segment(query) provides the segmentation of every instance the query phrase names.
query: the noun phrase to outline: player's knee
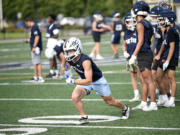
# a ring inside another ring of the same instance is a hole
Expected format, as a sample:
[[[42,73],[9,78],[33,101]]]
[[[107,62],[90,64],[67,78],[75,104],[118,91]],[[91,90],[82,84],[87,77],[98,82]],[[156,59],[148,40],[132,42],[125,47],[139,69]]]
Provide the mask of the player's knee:
[[[72,101],[74,102],[78,102],[79,100],[79,96],[76,94],[72,94]]]

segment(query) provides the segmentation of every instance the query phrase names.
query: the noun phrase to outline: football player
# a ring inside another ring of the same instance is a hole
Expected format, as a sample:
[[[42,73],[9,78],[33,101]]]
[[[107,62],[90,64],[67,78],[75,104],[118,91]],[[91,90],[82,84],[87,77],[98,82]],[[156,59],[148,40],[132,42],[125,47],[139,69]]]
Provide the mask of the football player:
[[[101,60],[104,59],[100,54],[100,48],[101,34],[104,30],[105,32],[105,29],[107,29],[111,30],[111,27],[107,25],[106,25],[102,22],[103,18],[103,16],[98,12],[94,14],[93,17],[94,19],[92,25],[92,33],[95,44],[95,45],[92,50],[89,56],[92,58],[96,58],[97,60]],[[95,56],[96,54],[96,57]]]
[[[174,12],[167,9],[165,9],[161,12],[160,25],[166,28],[166,32],[164,36],[163,43],[160,50],[158,54],[155,58],[156,60],[160,60],[160,64],[158,68],[158,81],[160,85],[161,89],[163,93],[163,99],[162,97],[161,102],[159,105],[167,107],[175,107],[175,99],[177,86],[176,82],[175,75],[176,66],[178,66],[179,50],[179,35],[175,28],[173,26],[175,22],[176,18],[176,16]],[[161,83],[161,79],[166,75],[167,75],[170,83],[171,91],[172,91],[171,94],[170,101],[168,98],[166,94],[167,94],[167,92],[163,90],[168,90],[165,85]]]
[[[66,60],[65,60],[63,48],[64,40],[59,40],[58,39],[57,44],[54,48],[48,49],[45,50],[45,55],[48,59],[52,59],[53,57],[57,57],[58,61],[59,59],[60,67],[60,72],[63,78],[65,70],[65,66]],[[58,78],[56,77],[58,76],[53,76],[54,79]]]
[[[136,46],[136,48],[131,57],[129,61],[129,63],[130,65],[135,63],[136,59],[137,59],[139,71],[140,71],[140,77],[142,74],[142,79],[140,78],[141,85],[142,89],[142,99],[141,103],[137,106],[133,108],[134,110],[138,109],[142,109],[143,111],[147,111],[158,110],[157,104],[156,103],[155,92],[155,88],[152,77],[151,71],[151,67],[153,60],[153,55],[152,51],[150,47],[151,43],[151,39],[153,35],[153,29],[151,23],[144,19],[147,17],[147,16],[149,12],[149,6],[146,2],[142,1],[137,1],[133,6],[132,12],[131,13],[136,19],[137,23],[136,28],[138,36],[138,42]],[[151,102],[149,106],[147,106],[147,98],[148,92],[149,90],[151,101]]]
[[[75,84],[77,85],[74,90],[72,94],[72,99],[74,104],[76,108],[80,114],[81,115],[80,124],[88,123],[88,117],[84,109],[83,104],[81,100],[84,96],[88,95],[92,92],[93,88],[95,90],[97,94],[99,94],[108,105],[117,107],[118,108],[122,109],[122,119],[128,119],[129,115],[130,108],[127,106],[123,104],[112,96],[111,91],[107,82],[105,78],[100,70],[92,60],[91,58],[86,55],[82,53],[82,47],[81,42],[78,38],[74,37],[70,37],[66,42],[63,47],[65,55],[66,60],[71,67],[78,73],[81,79],[79,79],[75,80],[68,76],[67,77],[66,82],[68,85]]]
[[[29,39],[26,41],[30,43],[31,51],[32,62],[34,66],[34,76],[31,80],[35,81],[36,82],[44,82],[44,80],[42,76],[42,67],[40,58],[41,56],[42,46],[42,42],[41,31],[40,31],[38,26],[31,18],[27,18],[25,21],[25,23],[31,30],[31,34],[30,39]],[[38,77],[39,74],[39,79]]]
[[[140,97],[139,93],[137,80],[136,80],[138,68],[137,65],[137,61],[135,61],[135,63],[131,65],[129,65],[129,60],[131,57],[136,47],[138,39],[137,37],[136,24],[137,23],[135,19],[132,17],[130,12],[125,15],[125,23],[127,30],[125,32],[123,46],[124,57],[126,58],[127,62],[126,67],[127,71],[130,71],[131,77],[132,86],[134,91],[134,98],[133,98],[129,101],[132,102],[139,101]]]
[[[121,33],[123,28],[123,24],[120,19],[120,13],[116,11],[114,13],[113,11],[112,17],[113,15],[114,22],[113,22],[111,27],[112,27],[113,32],[111,44],[111,47],[114,53],[114,58],[117,59],[119,58],[119,53],[118,46],[120,42],[121,38]]]
[[[51,14],[50,16],[49,14],[48,20],[49,24],[50,24],[47,29],[46,38],[48,38],[47,45],[47,49],[51,49],[54,48],[58,40],[59,32],[59,31],[55,23],[56,17],[55,15]],[[58,76],[59,72],[57,68],[57,64],[56,57],[54,57],[50,59],[50,71],[48,75],[45,77],[50,78],[52,78],[54,76]]]

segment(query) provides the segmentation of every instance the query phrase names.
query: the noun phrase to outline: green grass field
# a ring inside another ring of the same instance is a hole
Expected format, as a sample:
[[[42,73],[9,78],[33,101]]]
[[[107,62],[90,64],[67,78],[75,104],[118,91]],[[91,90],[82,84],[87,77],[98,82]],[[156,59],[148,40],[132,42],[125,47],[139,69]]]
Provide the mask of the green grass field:
[[[167,108],[159,107],[159,111],[145,112],[141,111],[143,110],[131,111],[129,120],[118,120],[103,122],[101,118],[96,118],[100,122],[83,125],[76,125],[69,123],[55,123],[57,122],[73,120],[78,120],[75,118],[66,119],[65,116],[72,116],[79,115],[73,105],[71,98],[71,94],[75,86],[67,86],[64,79],[60,80],[48,80],[43,84],[26,83],[25,81],[29,80],[33,75],[33,70],[30,68],[26,69],[6,70],[0,70],[0,135],[23,134],[23,135],[36,134],[47,135],[133,135],[180,135],[180,94],[179,90],[180,86],[180,68],[177,68],[176,76],[178,89],[177,92],[176,108]],[[100,66],[100,69],[103,71],[106,78],[110,85],[111,91],[115,98],[119,99],[132,108],[140,102],[131,103],[127,101],[133,97],[132,87],[130,81],[130,74],[125,71],[125,62],[124,64],[116,65]],[[10,63],[27,62],[31,61],[30,56],[29,45],[24,43],[12,43],[10,44],[0,44],[0,63]],[[91,95],[87,96],[83,102],[85,107],[86,113],[91,116],[92,115],[121,116],[121,110],[107,105],[102,101],[100,96],[95,94],[95,90]],[[110,36],[104,35],[102,39],[102,52],[103,56],[110,56],[113,54],[108,43],[110,40]],[[19,122],[19,120],[26,118],[39,117],[43,116],[64,116],[62,119],[58,118],[52,118],[36,119],[39,120],[43,120],[45,123],[36,122],[38,123],[25,123]],[[90,37],[85,37],[81,40],[87,46],[84,46],[84,52],[89,54],[94,43]],[[48,73],[48,69],[43,69],[44,76]],[[46,60],[43,52],[42,60]],[[29,130],[29,134],[25,134],[25,130]],[[121,45],[120,47],[120,53],[122,56]],[[77,73],[73,75],[77,78]],[[54,121],[50,125],[49,121]],[[139,88],[141,92],[140,85]],[[45,49],[45,42],[44,47]]]

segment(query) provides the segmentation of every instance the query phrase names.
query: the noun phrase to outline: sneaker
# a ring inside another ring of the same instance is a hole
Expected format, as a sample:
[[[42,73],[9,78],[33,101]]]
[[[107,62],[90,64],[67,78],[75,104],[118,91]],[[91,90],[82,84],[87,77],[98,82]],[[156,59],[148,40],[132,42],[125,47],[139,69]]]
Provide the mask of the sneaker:
[[[94,58],[95,58],[95,54],[94,53],[90,53],[89,57]]]
[[[59,77],[59,75],[57,74],[55,74],[51,77],[54,79],[58,79]]]
[[[38,78],[37,77],[33,77],[29,80],[32,82],[38,82]]]
[[[100,55],[98,54],[96,57],[97,60],[100,60],[105,59]]]
[[[41,77],[40,76],[38,82],[42,83],[46,81]]]
[[[57,74],[53,73],[55,74],[48,73],[50,74],[46,75],[46,78],[51,78]]]
[[[125,120],[129,118],[130,109],[127,105],[126,108],[127,106],[126,110],[122,110],[122,118],[121,119]]]
[[[79,124],[85,124],[89,123],[88,118],[88,116],[84,117],[81,117],[79,121]]]
[[[162,105],[165,107],[175,107],[175,103],[170,101],[171,100],[169,100]]]
[[[116,54],[112,57],[115,59],[119,59],[119,54]]]
[[[158,110],[157,104],[153,102],[153,104],[151,101],[151,103],[148,108],[147,106],[142,109],[144,111],[149,111]]]
[[[157,106],[163,106],[165,102],[162,98],[162,95],[159,95],[158,102],[157,101]]]
[[[130,100],[128,101],[131,102],[135,102],[140,100],[140,98],[138,94],[137,96],[136,96]]]
[[[143,103],[141,102],[140,104],[135,107],[132,108],[132,110],[142,110],[143,108],[147,107],[147,103]]]

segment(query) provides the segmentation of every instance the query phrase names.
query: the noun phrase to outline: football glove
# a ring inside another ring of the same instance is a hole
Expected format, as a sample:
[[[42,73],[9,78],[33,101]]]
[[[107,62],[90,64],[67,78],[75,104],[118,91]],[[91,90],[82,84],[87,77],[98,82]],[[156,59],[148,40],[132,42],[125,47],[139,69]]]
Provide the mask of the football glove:
[[[129,60],[129,65],[130,65],[134,64],[137,58],[136,56],[132,55],[130,59]]]
[[[124,56],[125,58],[129,58],[130,54],[128,53],[126,52],[128,51],[124,51]]]
[[[66,83],[67,85],[71,85],[74,84],[74,79],[70,78],[72,77],[66,76]]]
[[[167,68],[169,64],[169,61],[167,59],[163,64],[163,70],[164,72]]]

